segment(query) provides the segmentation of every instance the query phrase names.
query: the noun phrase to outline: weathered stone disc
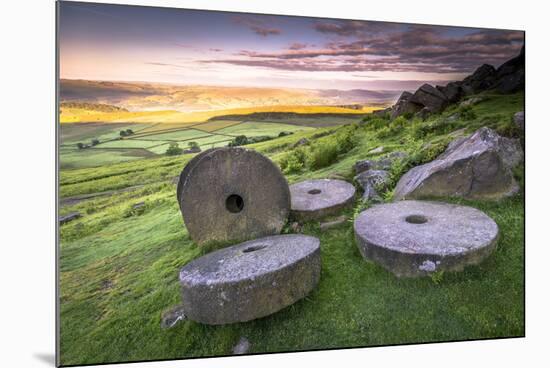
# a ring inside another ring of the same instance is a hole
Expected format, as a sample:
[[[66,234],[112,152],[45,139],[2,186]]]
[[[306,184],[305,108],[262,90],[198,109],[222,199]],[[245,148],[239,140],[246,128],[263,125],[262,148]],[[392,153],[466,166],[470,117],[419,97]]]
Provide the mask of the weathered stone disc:
[[[492,252],[496,246],[499,230],[495,222],[484,213],[474,208],[437,202],[411,200],[375,206],[362,212],[355,220],[354,227],[357,244],[362,255],[366,259],[374,261],[398,276],[410,277],[426,275],[438,271],[460,271],[467,265],[478,264]]]
[[[319,282],[321,265],[319,239],[304,235],[280,235],[266,237],[246,242],[210,253],[191,262],[181,269],[179,277],[182,289],[183,306],[187,317],[192,320],[203,323],[216,325],[247,321],[272,314],[306,296]]]
[[[305,221],[320,219],[327,216],[337,214],[344,208],[353,203],[355,194],[355,187],[351,184],[343,180],[327,179],[318,179],[314,180],[309,180],[297,183],[290,186],[291,200],[291,215],[298,220]]]
[[[177,187],[177,197],[179,205],[181,210],[181,193],[183,189],[183,184],[192,167],[205,155],[219,148],[217,148],[211,148],[201,152],[193,157],[186,165],[180,174]]]
[[[206,152],[190,162],[191,166],[183,171],[181,175],[180,208],[190,236],[198,244],[242,241],[268,235],[278,234],[287,219],[290,206],[290,193],[286,180],[276,165],[258,152],[241,148],[219,148]]]

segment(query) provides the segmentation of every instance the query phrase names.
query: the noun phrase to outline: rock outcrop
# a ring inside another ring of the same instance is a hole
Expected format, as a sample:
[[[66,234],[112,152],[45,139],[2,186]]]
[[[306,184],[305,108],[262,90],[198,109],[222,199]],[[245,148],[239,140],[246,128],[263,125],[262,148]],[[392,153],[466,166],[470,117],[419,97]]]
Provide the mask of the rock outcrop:
[[[393,119],[401,115],[408,113],[415,113],[422,109],[424,105],[420,105],[412,102],[410,100],[413,94],[407,91],[404,91],[399,98],[396,103],[391,109],[390,113],[390,117]],[[386,110],[381,110],[384,111]]]
[[[357,175],[365,171],[370,170],[389,170],[394,161],[405,159],[408,155],[407,153],[399,151],[395,151],[387,155],[376,160],[368,159],[360,160],[355,163],[354,168]]]
[[[524,89],[525,79],[525,58],[524,47],[522,47],[520,54],[516,57],[506,62],[499,67],[496,72],[496,81],[492,87],[503,93],[512,93]]]
[[[523,152],[519,141],[499,136],[496,132],[488,128],[481,128],[468,138],[459,138],[449,144],[445,152],[431,162],[415,167],[406,173],[399,181],[396,187],[394,200],[409,199],[418,199],[436,197],[459,197],[471,199],[498,199],[513,194],[518,190],[518,186],[512,174],[511,169],[523,160]]]
[[[496,90],[502,93],[512,93],[524,89],[525,77],[525,63],[524,48],[522,48],[519,55],[509,60],[496,69],[492,65],[485,64],[476,69],[474,73],[461,81],[451,82],[444,86],[438,86],[434,87],[428,84],[422,85],[418,90],[413,93],[409,92],[403,92],[395,104],[391,107],[390,114],[391,120],[406,114],[414,114],[424,120],[429,114],[442,112],[449,104],[455,103],[467,96],[489,90]],[[388,109],[375,112],[375,114],[387,113]]]
[[[408,102],[424,108],[433,113],[437,113],[440,112],[448,105],[449,101],[445,95],[440,91],[436,88],[428,84],[424,84],[409,98]]]
[[[390,181],[390,177],[388,171],[382,170],[367,170],[357,175],[354,179],[363,189],[363,199],[378,202],[382,200],[378,192],[386,189]]]
[[[460,85],[460,87],[464,92],[464,94],[469,95],[481,92],[490,88],[494,84],[496,76],[496,69],[492,66],[487,64],[483,64],[471,75],[465,78]]]

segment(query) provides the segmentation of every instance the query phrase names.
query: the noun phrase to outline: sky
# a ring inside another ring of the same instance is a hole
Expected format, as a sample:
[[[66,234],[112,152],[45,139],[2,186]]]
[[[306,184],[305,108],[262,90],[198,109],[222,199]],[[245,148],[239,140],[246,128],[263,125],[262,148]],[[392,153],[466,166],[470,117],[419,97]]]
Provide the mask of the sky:
[[[177,84],[332,89],[402,90],[415,88],[425,82],[436,84],[462,79],[485,62],[496,67],[519,53],[524,41],[524,33],[519,31],[497,30],[335,19],[268,15],[70,2],[60,2],[59,30],[60,76],[65,79],[156,82]]]

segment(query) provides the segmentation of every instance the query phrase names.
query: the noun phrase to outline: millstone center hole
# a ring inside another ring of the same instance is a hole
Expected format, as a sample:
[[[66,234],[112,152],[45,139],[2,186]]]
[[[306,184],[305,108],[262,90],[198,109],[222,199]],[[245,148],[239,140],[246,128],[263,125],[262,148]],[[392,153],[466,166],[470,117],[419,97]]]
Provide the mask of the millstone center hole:
[[[313,190],[309,190],[308,193],[308,194],[317,195],[315,194],[320,194],[321,192],[321,190],[319,189],[311,189]]]
[[[241,212],[244,206],[244,201],[242,197],[238,195],[234,194],[231,195],[226,198],[226,208],[229,212],[233,213],[237,213]]]
[[[425,216],[421,215],[411,215],[406,217],[405,221],[409,223],[416,224],[422,224],[427,222],[428,220]]]
[[[251,246],[246,248],[241,252],[246,253],[247,253],[263,249],[267,246],[265,245],[254,245],[256,246]]]

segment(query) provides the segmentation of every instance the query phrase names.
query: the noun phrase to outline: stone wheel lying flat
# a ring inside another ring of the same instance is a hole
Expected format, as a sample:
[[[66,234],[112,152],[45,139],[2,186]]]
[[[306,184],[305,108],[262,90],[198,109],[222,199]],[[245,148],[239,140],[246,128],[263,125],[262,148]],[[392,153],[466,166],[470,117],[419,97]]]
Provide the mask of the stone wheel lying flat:
[[[490,254],[496,246],[499,230],[495,222],[484,213],[474,208],[437,202],[410,200],[378,205],[364,211],[355,219],[354,227],[357,245],[364,259],[372,260],[398,276],[410,277],[426,275],[438,271],[461,271],[467,265],[478,264]]]
[[[327,216],[337,214],[343,209],[353,203],[355,194],[355,187],[351,184],[343,180],[327,179],[318,179],[314,180],[308,180],[294,184],[290,186],[291,200],[291,214],[296,220],[306,221],[320,219]]]
[[[248,321],[274,313],[306,296],[319,282],[321,266],[319,239],[304,235],[277,235],[249,241],[210,253],[189,263],[181,269],[179,277],[182,289],[183,308],[189,319],[202,323],[214,325]]]
[[[178,199],[185,224],[192,239],[199,244],[229,242],[236,242],[279,233],[287,219],[290,207],[290,193],[286,180],[276,165],[258,152],[241,148],[216,148],[204,152],[191,160],[181,173],[178,188]]]

